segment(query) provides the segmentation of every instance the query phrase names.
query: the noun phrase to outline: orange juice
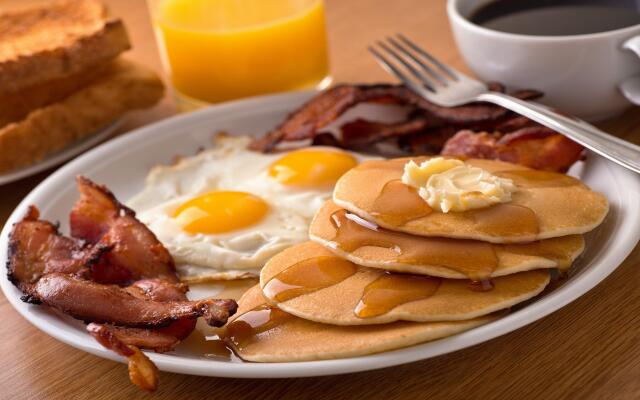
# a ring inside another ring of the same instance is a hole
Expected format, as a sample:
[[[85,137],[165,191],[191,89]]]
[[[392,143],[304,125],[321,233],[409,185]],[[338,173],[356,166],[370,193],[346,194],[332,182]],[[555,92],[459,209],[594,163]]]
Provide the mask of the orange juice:
[[[163,45],[163,58],[169,69],[174,88],[182,95],[207,102],[217,102],[254,95],[314,86],[328,76],[328,63],[323,1],[319,0],[156,0],[154,17],[157,29]]]

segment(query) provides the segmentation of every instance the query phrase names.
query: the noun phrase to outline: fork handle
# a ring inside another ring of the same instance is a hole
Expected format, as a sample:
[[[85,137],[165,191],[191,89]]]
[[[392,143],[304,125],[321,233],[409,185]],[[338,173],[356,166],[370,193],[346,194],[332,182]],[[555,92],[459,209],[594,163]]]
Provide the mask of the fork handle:
[[[486,92],[477,96],[475,100],[496,104],[529,118],[562,134],[594,152],[628,169],[640,174],[640,146],[631,143],[608,134],[581,120],[560,114],[544,106],[524,101],[502,93],[492,92]]]

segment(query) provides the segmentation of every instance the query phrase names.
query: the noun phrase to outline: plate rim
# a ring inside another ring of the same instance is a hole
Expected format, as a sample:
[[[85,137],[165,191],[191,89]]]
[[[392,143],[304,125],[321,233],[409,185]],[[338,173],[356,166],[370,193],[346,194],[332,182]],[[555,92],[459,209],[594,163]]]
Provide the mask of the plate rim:
[[[635,239],[614,243],[608,248],[599,264],[571,283],[572,293],[567,293],[570,287],[564,286],[533,303],[496,321],[450,337],[382,353],[341,359],[282,363],[232,363],[221,361],[183,357],[173,354],[146,353],[162,371],[206,376],[245,378],[280,378],[306,377],[359,372],[414,362],[470,347],[513,331],[538,320],[558,310],[592,289],[617,268],[629,255],[640,237],[640,224],[628,227],[619,214],[615,223],[616,231],[621,223]],[[22,217],[26,208],[40,192],[53,185],[91,160],[107,154],[131,143],[135,143],[156,131],[172,129],[179,133],[179,126],[213,118],[228,112],[242,113],[243,109],[255,110],[284,109],[291,110],[310,98],[317,91],[303,91],[263,96],[224,103],[186,114],[177,115],[145,126],[103,143],[80,156],[57,170],[35,187],[19,204],[9,217],[0,234],[0,263],[5,264],[9,232],[13,223]],[[83,332],[68,329],[68,323],[63,319],[53,325],[46,322],[53,317],[42,310],[31,308],[15,295],[16,288],[4,277],[0,282],[0,287],[11,305],[24,318],[41,331],[71,346],[106,359],[125,362],[123,358],[102,347]],[[602,164],[617,181],[625,180],[625,198],[632,198],[633,194],[640,195],[640,178],[590,152],[589,157]],[[640,205],[633,209],[624,210],[632,214],[625,216],[627,220],[640,220]]]

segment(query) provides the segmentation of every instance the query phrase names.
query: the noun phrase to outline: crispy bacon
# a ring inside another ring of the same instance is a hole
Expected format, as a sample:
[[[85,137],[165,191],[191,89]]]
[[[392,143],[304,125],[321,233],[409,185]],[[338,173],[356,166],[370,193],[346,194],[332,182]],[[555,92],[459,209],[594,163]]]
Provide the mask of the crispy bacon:
[[[359,119],[346,123],[340,127],[341,135],[341,143],[344,148],[354,148],[383,140],[392,137],[406,136],[423,132],[429,128],[440,125],[438,121],[424,114],[419,114],[405,121],[394,123],[386,123],[370,121]]]
[[[44,276],[27,291],[27,301],[46,304],[78,319],[94,322],[107,323],[131,327],[164,327],[177,320],[185,318],[193,319],[203,316],[210,326],[221,326],[225,324],[228,317],[236,311],[237,305],[234,300],[215,300],[211,299],[196,301],[175,301],[161,302],[141,299],[133,295],[126,290],[115,285],[104,285],[81,279],[73,276],[60,273],[51,273]]]
[[[339,85],[325,91],[312,99],[287,117],[283,123],[263,137],[258,139],[251,144],[251,149],[264,152],[272,152],[281,141],[296,141],[314,138],[318,130],[326,126],[355,105],[366,102],[391,103],[415,107],[426,115],[443,123],[465,126],[498,120],[508,114],[508,110],[495,105],[484,103],[476,103],[455,107],[442,107],[429,102],[402,85],[376,84],[378,85]],[[527,99],[540,95],[539,92],[528,90],[514,93],[514,95]],[[493,89],[504,90],[502,86],[494,85]]]
[[[583,152],[583,147],[564,136],[546,127],[528,127],[503,136],[498,142],[498,155],[501,160],[524,165],[536,169],[562,172],[566,172],[572,164],[581,159]]]
[[[464,158],[470,158],[493,159],[497,157],[496,145],[501,134],[497,133],[491,134],[487,132],[476,133],[470,130],[462,130],[453,136],[445,145],[441,153],[443,155]]]
[[[102,255],[110,249],[106,246],[87,246],[81,241],[62,236],[56,226],[47,221],[39,220],[39,210],[32,205],[23,219],[14,225],[9,239],[8,276],[11,282],[18,286],[21,290],[34,283],[44,275],[53,272],[59,272],[69,274],[86,275],[92,265],[98,262]]]
[[[514,115],[513,117],[503,120],[489,130],[498,131],[502,133],[508,133],[516,131],[523,128],[537,126],[541,126],[541,125],[532,120],[531,120],[526,117],[518,115]]]
[[[111,345],[105,345],[105,341],[110,342],[115,339],[124,344],[152,350],[160,353],[173,350],[180,340],[174,336],[162,332],[158,330],[150,329],[125,327],[106,324],[90,323],[87,327],[87,331],[91,334],[105,347],[114,350]]]
[[[176,284],[158,279],[146,279],[134,282],[131,286],[125,288],[129,293],[136,297],[162,302],[187,300],[186,292],[188,291],[188,285],[181,283]],[[165,327],[154,329],[158,334],[171,336],[179,340],[184,340],[195,329],[196,319],[182,318]],[[139,345],[139,347],[152,349],[159,352],[157,348]]]
[[[79,319],[90,322],[87,329],[102,345],[129,359],[130,380],[145,390],[153,390],[157,387],[158,369],[138,348],[163,352],[171,350],[194,330],[197,318],[202,316],[211,326],[222,326],[238,307],[234,300],[213,300],[187,301],[188,286],[179,282],[172,258],[168,252],[147,227],[135,218],[135,213],[118,202],[111,192],[85,178],[79,177],[78,184],[81,195],[70,216],[73,238],[62,236],[55,225],[39,219],[39,211],[32,206],[23,220],[14,225],[10,237],[8,271],[9,278],[24,294],[23,301],[50,306]]]
[[[151,392],[157,390],[159,372],[157,368],[145,354],[141,352],[135,344],[129,343],[131,336],[130,334],[123,339],[120,333],[124,329],[133,330],[130,328],[118,328],[110,326],[97,324],[88,324],[87,330],[102,346],[113,351],[118,354],[127,358],[129,374],[131,382],[144,390]],[[150,332],[146,330],[140,330],[143,331]]]
[[[578,144],[546,127],[535,126],[523,128],[503,136],[498,133],[490,134],[486,132],[477,133],[467,130],[460,131],[448,141],[441,154],[465,158],[474,158],[497,159],[527,166],[536,169],[564,172],[575,162],[581,158],[583,148]]]
[[[159,278],[174,282],[178,281],[173,260],[170,254],[153,233],[142,223],[135,218],[135,212],[120,203],[108,189],[83,177],[77,177],[77,183],[81,195],[70,214],[71,236],[96,245],[112,248],[92,269],[92,280],[103,283],[125,284],[144,278]]]
[[[141,389],[150,392],[157,390],[159,370],[156,366],[147,356],[134,346],[129,346],[133,351],[132,356],[127,356],[128,362],[128,369],[130,381]]]
[[[177,301],[186,300],[186,293],[188,290],[188,285],[181,283],[174,283],[161,279],[154,278],[152,279],[143,279],[135,282],[126,288],[129,293],[138,298],[164,302],[169,301]]]
[[[165,327],[152,329],[148,328],[135,328],[94,323],[90,323],[87,327],[88,332],[105,347],[121,355],[129,357],[126,353],[132,345],[138,348],[149,349],[159,353],[171,351],[195,329],[196,319],[182,318]],[[166,281],[157,279],[147,279],[136,282],[125,289],[133,296],[138,298],[161,302],[186,300],[187,285],[170,283]]]

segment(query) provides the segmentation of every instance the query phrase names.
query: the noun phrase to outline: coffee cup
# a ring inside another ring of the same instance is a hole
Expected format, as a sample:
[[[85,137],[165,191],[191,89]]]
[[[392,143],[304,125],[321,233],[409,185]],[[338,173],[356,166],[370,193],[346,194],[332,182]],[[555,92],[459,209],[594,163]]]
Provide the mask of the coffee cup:
[[[619,114],[633,104],[640,105],[640,24],[602,32],[561,36],[541,36],[511,33],[495,30],[473,23],[470,19],[474,12],[494,0],[448,0],[447,10],[456,43],[464,60],[479,78],[485,81],[498,81],[513,89],[527,88],[540,90],[545,94],[540,102],[564,112],[592,121],[602,120]]]

